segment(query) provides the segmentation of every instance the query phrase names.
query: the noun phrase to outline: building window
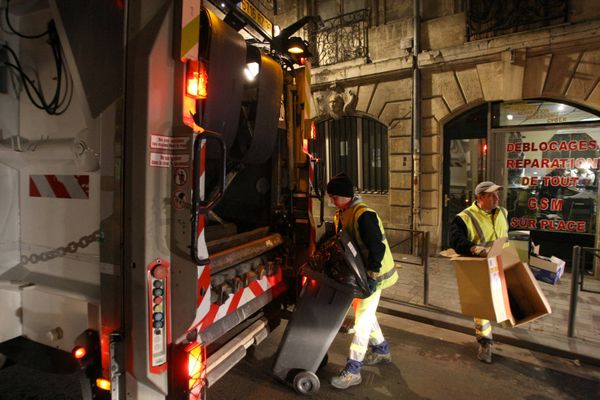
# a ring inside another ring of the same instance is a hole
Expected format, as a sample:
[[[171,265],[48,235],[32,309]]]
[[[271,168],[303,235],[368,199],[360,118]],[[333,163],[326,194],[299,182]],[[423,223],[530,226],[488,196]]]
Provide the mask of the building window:
[[[467,5],[467,18],[468,40],[471,41],[544,27],[568,22],[569,9],[568,0],[548,0],[544,1],[530,0],[468,0]]]
[[[389,187],[388,168],[388,157],[387,126],[368,116],[345,116],[339,119],[328,119],[317,123],[317,139],[312,148],[313,154],[321,160],[317,171],[318,179],[325,182],[338,173],[344,172],[350,176],[353,181],[358,192],[369,193],[386,193]]]

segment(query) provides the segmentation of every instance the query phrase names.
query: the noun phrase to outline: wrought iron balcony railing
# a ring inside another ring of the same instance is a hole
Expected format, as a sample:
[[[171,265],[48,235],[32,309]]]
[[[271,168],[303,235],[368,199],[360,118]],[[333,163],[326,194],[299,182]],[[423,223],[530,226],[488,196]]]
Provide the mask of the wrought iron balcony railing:
[[[324,66],[334,64],[359,58],[368,57],[368,33],[370,9],[363,9],[357,11],[345,14],[323,21],[323,26],[314,32],[314,39],[310,41],[316,44],[316,49],[313,49],[315,56],[312,63],[318,66]]]
[[[477,40],[511,33],[530,30],[546,26],[564,23],[568,21],[569,7],[569,0],[467,0],[467,33],[469,41]]]

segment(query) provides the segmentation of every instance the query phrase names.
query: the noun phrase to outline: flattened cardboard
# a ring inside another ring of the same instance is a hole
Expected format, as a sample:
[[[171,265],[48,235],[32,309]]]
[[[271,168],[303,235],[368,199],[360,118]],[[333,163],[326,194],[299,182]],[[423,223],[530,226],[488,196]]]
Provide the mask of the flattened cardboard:
[[[503,247],[506,239],[499,239],[494,242],[489,250],[487,258],[477,257],[467,257],[459,256],[451,259],[455,266],[462,313],[466,315],[487,319],[498,322],[505,322],[511,326],[518,326],[551,313],[551,308],[528,266],[521,262],[515,249],[511,246]]]

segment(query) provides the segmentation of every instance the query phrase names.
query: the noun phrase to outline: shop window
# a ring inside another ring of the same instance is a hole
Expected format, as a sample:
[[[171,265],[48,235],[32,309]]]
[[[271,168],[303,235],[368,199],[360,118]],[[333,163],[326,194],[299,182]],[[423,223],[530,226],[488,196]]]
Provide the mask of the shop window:
[[[368,193],[386,193],[389,187],[388,170],[388,153],[387,126],[374,119],[366,116],[345,116],[339,119],[328,119],[317,123],[317,139],[311,150],[314,155],[321,160],[317,169],[317,178],[324,183],[337,173],[344,172],[349,175],[355,184],[357,191]]]
[[[495,172],[501,172],[503,184],[506,188],[506,203],[509,213],[509,225],[511,229],[553,233],[595,234],[600,154],[600,116],[568,104],[539,100],[526,101],[497,103],[492,104],[492,126],[497,129],[495,135],[495,144],[502,167]]]
[[[504,161],[504,184],[507,188],[506,201],[511,229],[532,230],[560,233],[594,234],[596,221],[599,163],[600,159],[600,128],[594,127],[585,128],[530,130],[498,133],[497,138],[502,150],[506,155]]]

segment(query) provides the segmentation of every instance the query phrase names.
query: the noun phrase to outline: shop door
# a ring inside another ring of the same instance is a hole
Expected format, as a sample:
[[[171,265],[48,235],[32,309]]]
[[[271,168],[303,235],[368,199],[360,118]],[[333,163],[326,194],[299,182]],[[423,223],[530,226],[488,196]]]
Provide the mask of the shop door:
[[[474,201],[474,189],[477,184],[485,179],[487,175],[486,166],[487,157],[488,105],[484,104],[459,116],[444,126],[444,134],[443,163],[442,244],[442,248],[448,248],[450,244],[449,231],[450,224],[457,214]]]

